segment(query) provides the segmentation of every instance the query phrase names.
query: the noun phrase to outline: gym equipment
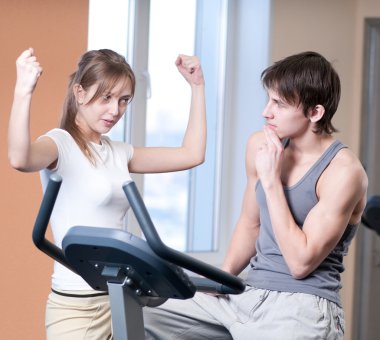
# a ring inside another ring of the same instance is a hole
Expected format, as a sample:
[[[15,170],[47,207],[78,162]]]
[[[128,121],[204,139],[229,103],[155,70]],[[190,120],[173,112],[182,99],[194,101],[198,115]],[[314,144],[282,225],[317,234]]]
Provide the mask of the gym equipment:
[[[362,217],[362,223],[370,229],[374,230],[379,236],[380,234],[380,196],[371,196],[368,200],[363,214]]]
[[[147,306],[158,306],[169,298],[180,299],[187,299],[193,297],[196,291],[211,292],[225,294],[239,294],[244,291],[245,285],[242,280],[219,269],[166,246],[161,240],[153,224],[143,201],[134,182],[130,181],[123,184],[123,189],[145,237],[146,241],[125,231],[107,226],[101,228],[86,226],[72,226],[62,240],[62,250],[46,239],[45,235],[51,215],[62,181],[60,176],[53,174],[50,179],[43,197],[33,230],[33,243],[44,253],[81,276],[93,289],[101,291],[108,291],[110,300],[114,340],[145,340],[142,307]],[[190,277],[184,270],[188,270],[203,277]]]

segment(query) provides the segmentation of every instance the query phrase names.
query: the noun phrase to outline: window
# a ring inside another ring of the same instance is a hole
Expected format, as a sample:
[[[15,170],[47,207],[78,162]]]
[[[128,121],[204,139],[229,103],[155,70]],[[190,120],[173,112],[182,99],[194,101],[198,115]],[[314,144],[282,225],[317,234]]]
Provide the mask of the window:
[[[111,138],[128,141],[135,145],[178,145],[181,141],[188,117],[190,89],[177,71],[174,62],[178,53],[195,54],[200,57],[206,80],[206,94],[208,129],[208,138],[206,162],[193,170],[174,174],[135,176],[135,180],[162,239],[169,245],[181,250],[190,251],[199,258],[218,265],[225,254],[232,230],[239,214],[245,185],[245,170],[244,163],[245,145],[250,134],[262,127],[261,111],[265,105],[266,97],[260,83],[260,73],[268,64],[270,0],[255,1],[241,0],[128,0],[90,0],[89,48],[111,48],[126,56],[137,76],[137,85],[135,97],[125,117],[112,132]],[[131,221],[130,225],[133,232],[140,230]]]
[[[190,96],[189,87],[175,67],[174,62],[179,53],[190,55],[194,54],[195,25],[196,13],[196,0],[181,1],[175,0],[151,0],[150,5],[149,28],[149,45],[148,70],[150,77],[150,93],[147,104],[146,131],[146,146],[180,146],[186,126],[190,104]],[[191,194],[190,185],[191,172],[187,171],[146,175],[144,179],[144,200],[159,233],[166,244],[180,250],[185,250],[188,222],[188,213]],[[185,5],[186,11],[182,10]]]
[[[124,56],[128,59],[127,52],[128,33],[129,29],[128,24],[129,24],[130,4],[128,0],[109,0],[105,1],[101,0],[89,0],[89,20],[88,43],[88,50],[108,48],[113,50]],[[111,139],[120,140],[124,140],[125,130],[125,116],[124,116],[113,129],[109,133]]]
[[[146,175],[144,182],[144,199],[153,220],[164,241],[170,246],[183,251],[214,251],[217,246],[215,239],[217,223],[214,219],[218,214],[218,207],[214,203],[219,201],[218,196],[219,181],[218,164],[220,156],[219,134],[223,116],[223,111],[219,104],[223,97],[222,89],[218,86],[219,82],[224,83],[223,68],[219,65],[224,65],[225,45],[226,1],[209,1],[181,0],[150,0],[150,6],[148,71],[150,75],[151,95],[148,100],[146,126],[146,145],[180,145],[187,124],[190,101],[189,86],[182,78],[174,66],[174,60],[179,53],[200,56],[206,80],[206,100],[208,127],[208,141],[206,163],[192,170],[174,173]]]

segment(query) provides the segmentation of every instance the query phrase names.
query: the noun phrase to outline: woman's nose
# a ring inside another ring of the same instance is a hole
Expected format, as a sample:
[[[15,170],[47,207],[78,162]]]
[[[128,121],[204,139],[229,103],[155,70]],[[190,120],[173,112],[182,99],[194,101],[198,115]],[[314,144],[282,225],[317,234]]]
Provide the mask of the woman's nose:
[[[115,100],[110,103],[110,113],[115,116],[119,114],[119,104],[117,100]]]

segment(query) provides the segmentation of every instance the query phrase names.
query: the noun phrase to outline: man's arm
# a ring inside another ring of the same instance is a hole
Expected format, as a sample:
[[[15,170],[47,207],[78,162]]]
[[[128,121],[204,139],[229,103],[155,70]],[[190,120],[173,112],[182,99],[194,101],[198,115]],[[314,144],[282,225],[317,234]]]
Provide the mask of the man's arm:
[[[246,168],[247,182],[245,190],[241,212],[235,228],[229,248],[222,269],[232,274],[237,275],[246,268],[252,256],[256,255],[256,240],[258,236],[260,228],[259,211],[256,200],[255,188],[257,180],[257,174],[254,167],[254,158],[257,135],[253,135],[248,142],[246,152]]]
[[[320,264],[334,248],[339,241],[349,223],[358,223],[365,204],[367,181],[367,177],[363,168],[355,156],[348,150],[341,150],[321,176],[317,186],[318,202],[308,215],[302,229],[296,224],[288,206],[283,190],[279,169],[272,170],[277,166],[260,169],[260,177],[265,193],[273,229],[277,242],[292,275],[298,279],[304,278],[317,268]],[[281,146],[276,140],[273,132],[266,130],[268,140],[269,147],[273,163],[281,164]]]

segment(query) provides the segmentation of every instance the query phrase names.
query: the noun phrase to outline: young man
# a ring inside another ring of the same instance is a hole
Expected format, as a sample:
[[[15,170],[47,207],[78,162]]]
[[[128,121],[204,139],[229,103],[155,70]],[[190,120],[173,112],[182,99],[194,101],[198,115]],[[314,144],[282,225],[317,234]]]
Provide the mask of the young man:
[[[223,267],[225,271],[237,275],[250,263],[250,268],[246,279],[247,289],[242,295],[214,296],[199,293],[191,300],[180,301],[170,300],[159,308],[144,308],[147,339],[258,339],[263,340],[283,339],[343,339],[344,329],[344,318],[339,292],[341,287],[340,274],[343,270],[343,258],[359,224],[366,201],[367,177],[358,158],[331,134],[336,131],[331,122],[340,100],[340,79],[330,63],[318,53],[306,52],[285,58],[262,72],[262,81],[268,93],[268,103],[263,112],[266,122],[263,131],[253,134],[248,141],[246,155],[247,182],[242,208]]]

